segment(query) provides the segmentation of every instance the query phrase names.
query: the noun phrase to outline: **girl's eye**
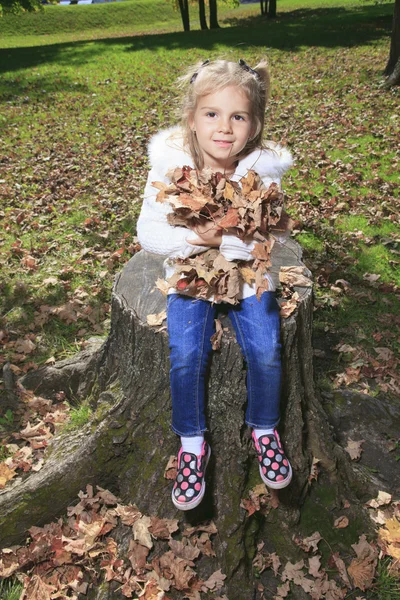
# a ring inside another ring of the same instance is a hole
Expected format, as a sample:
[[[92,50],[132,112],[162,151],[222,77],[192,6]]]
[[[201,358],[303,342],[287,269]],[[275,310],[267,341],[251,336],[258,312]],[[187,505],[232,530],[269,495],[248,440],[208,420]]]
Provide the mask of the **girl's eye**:
[[[234,119],[240,121],[244,121],[244,117],[241,115],[236,115],[235,114]]]
[[[215,117],[216,115],[216,113],[212,111],[210,111],[206,113],[206,116],[209,117]]]

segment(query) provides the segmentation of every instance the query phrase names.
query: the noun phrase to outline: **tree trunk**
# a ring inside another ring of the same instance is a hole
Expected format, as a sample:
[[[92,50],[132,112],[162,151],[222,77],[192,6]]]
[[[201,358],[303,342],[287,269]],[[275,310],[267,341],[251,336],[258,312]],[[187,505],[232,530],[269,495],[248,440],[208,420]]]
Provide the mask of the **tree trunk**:
[[[206,17],[205,2],[205,0],[199,0],[199,15],[200,25],[202,30],[207,30],[208,28]]]
[[[219,28],[217,13],[217,0],[210,0],[209,4],[210,18],[210,29],[214,29]]]
[[[268,7],[268,17],[269,19],[276,18],[277,14],[277,0],[269,0]]]
[[[184,31],[190,31],[190,26],[189,9],[188,0],[178,0],[179,2],[179,7]]]
[[[363,532],[368,528],[361,509],[356,506],[358,496],[363,501],[373,496],[377,489],[387,489],[386,480],[370,482],[371,470],[355,468],[341,446],[335,442],[331,428],[337,427],[339,437],[345,431],[355,439],[350,426],[360,427],[363,414],[373,433],[358,429],[366,444],[400,428],[400,414],[388,413],[378,402],[369,415],[367,398],[363,395],[359,414],[355,419],[348,414],[351,398],[341,404],[335,397],[329,410],[332,426],[314,389],[311,336],[313,303],[311,288],[296,288],[301,298],[297,309],[288,319],[283,319],[281,329],[283,376],[281,434],[295,474],[291,485],[279,493],[280,505],[269,518],[248,517],[240,505],[249,489],[260,483],[258,465],[248,429],[243,423],[246,392],[243,358],[229,323],[223,323],[224,335],[221,350],[213,354],[209,376],[207,418],[212,455],[208,471],[206,496],[199,507],[187,513],[177,512],[171,501],[171,483],[162,476],[169,457],[177,452],[178,440],[170,429],[169,351],[165,328],[157,331],[147,325],[147,315],[162,312],[166,301],[154,287],[157,277],[161,276],[163,257],[141,251],[130,260],[116,280],[113,291],[110,335],[101,347],[68,360],[55,367],[45,367],[23,377],[22,384],[40,394],[51,395],[62,389],[68,394],[71,389],[93,398],[94,415],[90,423],[75,433],[69,432],[54,438],[42,469],[0,491],[0,532],[3,546],[21,543],[30,525],[40,526],[63,514],[66,508],[89,483],[111,488],[125,502],[135,502],[143,513],[160,517],[180,518],[181,522],[194,524],[212,518],[219,531],[214,546],[220,568],[227,577],[223,591],[230,600],[254,600],[257,581],[253,578],[251,563],[259,540],[265,540],[267,551],[277,551],[282,558],[296,559],[297,549],[291,540],[297,529],[302,508],[308,506],[313,516],[317,505],[310,497],[310,474],[314,457],[318,458],[321,475],[313,490],[328,489],[331,496],[321,520],[321,527],[342,504],[343,499],[354,500],[355,519]],[[274,244],[272,272],[278,273],[281,265],[301,264],[301,251],[296,243],[290,240],[284,245]],[[392,483],[396,477],[385,471],[384,478]],[[117,598],[112,591],[100,598]],[[398,466],[393,456],[394,473],[398,473]]]
[[[390,52],[388,62],[385,69],[384,74],[388,79],[385,84],[385,87],[389,87],[400,84],[400,0],[395,0],[391,41]]]

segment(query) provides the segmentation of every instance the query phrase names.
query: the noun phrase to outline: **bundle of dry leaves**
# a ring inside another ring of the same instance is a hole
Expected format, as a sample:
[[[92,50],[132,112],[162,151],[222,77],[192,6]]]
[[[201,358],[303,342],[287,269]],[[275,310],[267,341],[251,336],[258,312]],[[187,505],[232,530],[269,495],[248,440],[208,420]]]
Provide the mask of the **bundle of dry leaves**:
[[[228,179],[221,173],[205,169],[200,173],[192,168],[186,166],[169,171],[167,175],[171,181],[170,185],[160,182],[153,182],[153,186],[160,190],[157,196],[157,202],[168,202],[174,211],[168,215],[168,222],[175,226],[182,226],[192,229],[205,221],[210,222],[210,227],[235,233],[241,240],[252,239],[256,241],[252,261],[227,261],[217,249],[206,250],[192,258],[174,260],[175,272],[167,281],[158,281],[157,286],[165,295],[170,288],[175,288],[181,293],[194,297],[205,299],[213,297],[216,302],[220,301],[237,304],[243,282],[255,285],[258,300],[264,291],[268,291],[269,283],[265,276],[271,266],[270,256],[275,240],[271,233],[282,233],[289,228],[289,218],[283,212],[283,195],[275,182],[267,189],[258,174],[251,170],[238,183]]]

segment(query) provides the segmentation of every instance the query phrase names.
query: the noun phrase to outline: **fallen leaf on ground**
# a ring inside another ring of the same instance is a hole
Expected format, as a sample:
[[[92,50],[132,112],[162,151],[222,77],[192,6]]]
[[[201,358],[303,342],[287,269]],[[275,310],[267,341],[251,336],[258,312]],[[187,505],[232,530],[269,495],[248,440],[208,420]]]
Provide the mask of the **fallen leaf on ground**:
[[[358,460],[361,456],[362,450],[361,446],[365,441],[366,440],[354,441],[348,438],[348,442],[346,447],[345,450],[350,456],[352,460]]]
[[[383,491],[379,491],[376,499],[372,499],[365,504],[373,508],[377,508],[381,506],[386,505],[390,503],[392,499],[392,495],[388,493]]]
[[[348,527],[349,523],[349,519],[345,516],[339,516],[334,522],[333,528],[340,529]]]
[[[147,324],[151,327],[153,327],[160,326],[166,318],[166,310],[164,310],[157,314],[151,314],[147,315]]]
[[[205,592],[212,591],[216,591],[220,589],[223,585],[227,576],[222,573],[221,568],[212,574],[204,583],[202,589]]]
[[[165,478],[169,480],[174,480],[176,479],[178,466],[177,456],[173,455],[171,455],[166,466],[164,473],[164,478]]]
[[[358,543],[352,545],[358,558],[353,559],[347,570],[353,582],[354,586],[364,591],[370,588],[373,582],[377,563],[378,553],[375,547],[368,543],[365,535],[361,535]]]
[[[150,549],[153,547],[153,544],[149,530],[149,528],[151,525],[151,518],[143,514],[140,518],[133,523],[132,528],[135,540],[139,542],[141,545],[145,546]]]
[[[8,481],[12,479],[16,475],[16,471],[14,469],[10,469],[3,461],[1,464],[0,462],[0,489],[3,489]]]

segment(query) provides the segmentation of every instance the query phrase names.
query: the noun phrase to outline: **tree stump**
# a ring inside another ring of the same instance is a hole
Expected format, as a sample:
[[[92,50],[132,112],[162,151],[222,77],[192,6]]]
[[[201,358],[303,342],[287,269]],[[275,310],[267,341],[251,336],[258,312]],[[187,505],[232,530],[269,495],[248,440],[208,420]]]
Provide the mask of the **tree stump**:
[[[3,545],[21,542],[30,525],[41,525],[60,515],[88,483],[109,487],[125,502],[133,502],[146,514],[175,518],[193,524],[212,518],[218,529],[218,540],[214,544],[221,570],[227,575],[225,592],[230,600],[249,600],[255,596],[251,567],[258,536],[265,537],[271,550],[277,547],[289,557],[293,529],[299,520],[301,505],[309,487],[309,477],[314,456],[318,458],[329,482],[339,496],[345,489],[347,495],[367,492],[366,479],[362,473],[355,476],[350,462],[339,445],[335,443],[327,417],[314,391],[311,336],[312,326],[312,292],[310,288],[297,288],[301,298],[297,311],[282,321],[283,376],[281,432],[294,474],[291,485],[279,493],[280,505],[273,520],[249,519],[240,504],[247,490],[260,483],[258,465],[244,418],[246,394],[244,361],[227,318],[222,324],[230,330],[224,335],[221,350],[213,354],[209,377],[207,417],[212,456],[207,474],[206,497],[198,508],[183,514],[176,510],[171,501],[171,482],[164,478],[164,470],[170,456],[177,453],[178,439],[170,430],[171,400],[169,386],[168,338],[165,330],[156,331],[147,324],[147,315],[161,312],[165,307],[165,299],[153,285],[162,272],[163,257],[142,251],[131,259],[117,278],[113,290],[110,335],[101,348],[66,361],[56,368],[53,389],[48,369],[42,369],[25,377],[21,382],[38,393],[65,390],[68,394],[69,382],[73,381],[73,388],[93,395],[95,412],[92,421],[78,432],[63,434],[54,439],[42,470],[12,484],[0,493],[0,527]],[[285,245],[275,244],[272,272],[279,273],[279,266],[301,264],[301,249],[290,239]],[[348,488],[349,478],[353,484],[353,493]]]

